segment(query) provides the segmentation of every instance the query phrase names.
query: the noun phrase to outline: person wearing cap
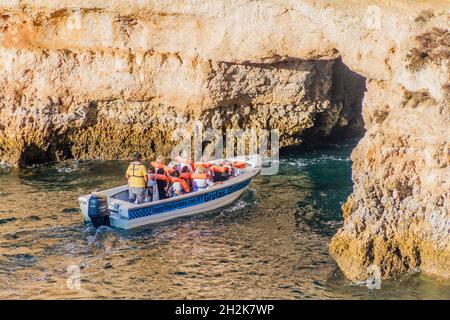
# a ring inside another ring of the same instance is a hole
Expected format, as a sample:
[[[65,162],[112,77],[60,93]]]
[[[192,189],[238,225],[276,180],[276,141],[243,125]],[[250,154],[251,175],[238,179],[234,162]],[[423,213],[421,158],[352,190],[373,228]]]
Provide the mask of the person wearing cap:
[[[135,153],[133,157],[133,161],[129,165],[125,176],[128,182],[129,190],[129,196],[130,202],[134,202],[140,204],[144,202],[147,187],[147,183],[148,179],[146,167],[140,162],[142,158],[140,153]]]

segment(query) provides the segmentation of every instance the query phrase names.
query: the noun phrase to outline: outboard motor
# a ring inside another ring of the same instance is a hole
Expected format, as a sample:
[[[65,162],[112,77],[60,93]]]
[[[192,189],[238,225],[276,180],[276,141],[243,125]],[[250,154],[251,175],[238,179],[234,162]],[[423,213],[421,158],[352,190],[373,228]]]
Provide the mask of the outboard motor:
[[[97,228],[101,226],[110,226],[109,213],[108,207],[107,200],[106,196],[99,194],[93,192],[90,197],[88,203],[88,215],[94,227]]]

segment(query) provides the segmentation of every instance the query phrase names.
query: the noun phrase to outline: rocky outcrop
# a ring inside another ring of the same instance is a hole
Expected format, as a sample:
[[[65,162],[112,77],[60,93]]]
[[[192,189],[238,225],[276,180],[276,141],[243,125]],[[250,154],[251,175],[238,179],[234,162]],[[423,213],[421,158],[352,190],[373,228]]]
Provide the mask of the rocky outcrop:
[[[345,223],[330,243],[330,252],[347,277],[353,280],[364,280],[376,269],[383,278],[415,269],[448,278],[450,266],[449,105],[449,1],[382,1],[330,0],[276,1],[133,1],[70,1],[70,8],[65,1],[15,1],[1,0],[0,47],[0,159],[12,163],[29,163],[67,158],[124,158],[135,148],[148,155],[155,151],[168,152],[167,139],[178,129],[189,129],[196,119],[218,130],[237,127],[276,128],[280,130],[282,145],[291,145],[335,135],[346,128],[358,130],[362,122],[358,115],[361,105],[366,133],[352,154],[354,190],[343,208]]]
[[[416,37],[417,45],[405,55],[404,66],[398,79],[407,79],[402,86],[394,80],[387,81],[373,80],[368,83],[368,92],[364,101],[364,116],[367,132],[352,154],[354,191],[343,207],[345,221],[344,226],[333,239],[330,246],[331,252],[346,275],[353,280],[364,280],[374,272],[383,278],[413,270],[419,270],[440,277],[450,278],[450,119],[448,62],[450,55],[450,33],[442,29],[433,29]],[[427,47],[420,46],[424,35],[427,40]]]
[[[334,61],[290,61],[257,66],[219,62],[203,62],[194,66],[185,66],[176,58],[170,62],[163,61],[160,54],[149,54],[143,58],[140,66],[126,60],[119,70],[113,70],[117,57],[112,53],[69,52],[55,51],[21,52],[14,51],[12,69],[8,74],[10,81],[4,81],[1,114],[3,127],[2,158],[14,163],[33,163],[53,159],[58,160],[69,157],[84,158],[126,158],[136,149],[149,156],[155,150],[165,153],[170,152],[173,131],[183,129],[189,130],[195,121],[200,120],[208,127],[223,131],[228,128],[264,127],[277,128],[282,132],[282,144],[300,143],[302,132],[314,126],[315,118],[320,114],[337,114],[323,131],[329,131],[341,122],[339,114],[344,108],[342,104],[332,102],[332,74]],[[198,91],[198,96],[194,96],[190,89]],[[160,67],[168,71],[157,71]]]

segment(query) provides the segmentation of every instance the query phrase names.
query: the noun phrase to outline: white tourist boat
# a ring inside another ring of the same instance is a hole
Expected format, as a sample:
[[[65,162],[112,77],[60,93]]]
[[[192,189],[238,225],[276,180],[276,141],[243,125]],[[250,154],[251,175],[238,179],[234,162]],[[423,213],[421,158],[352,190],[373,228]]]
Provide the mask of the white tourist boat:
[[[240,170],[239,175],[230,177],[228,180],[216,184],[208,188],[175,197],[157,201],[140,204],[131,203],[128,199],[128,185],[126,185],[98,192],[106,197],[109,211],[109,220],[110,226],[122,229],[130,229],[161,222],[184,216],[188,216],[217,209],[225,206],[238,199],[250,184],[252,179],[260,172],[261,168],[260,158],[257,156],[238,157],[240,158],[227,159],[231,161],[237,160],[246,162],[246,167]],[[82,215],[85,221],[89,223],[88,206],[91,195],[80,196],[79,201]],[[211,163],[222,161],[223,160],[215,160]]]

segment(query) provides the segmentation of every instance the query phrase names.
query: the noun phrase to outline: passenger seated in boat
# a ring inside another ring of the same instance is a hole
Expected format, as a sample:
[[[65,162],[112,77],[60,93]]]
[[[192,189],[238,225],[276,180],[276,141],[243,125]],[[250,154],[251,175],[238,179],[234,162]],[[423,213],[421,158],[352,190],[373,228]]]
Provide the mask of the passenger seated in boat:
[[[184,179],[180,178],[180,172],[176,169],[172,174],[170,180],[171,178],[171,186],[169,190],[169,196],[176,197],[176,196],[180,196],[186,193],[189,193],[190,191],[189,185],[187,183]]]
[[[227,171],[228,177],[235,176],[235,170],[231,162],[226,160],[223,166],[223,167],[227,169]]]
[[[147,188],[148,196],[145,201],[148,202],[152,202],[153,200],[153,196],[155,191],[156,181],[155,175],[156,171],[155,168],[151,167],[149,167],[148,172],[148,179]]]
[[[219,164],[218,165],[214,165],[209,168],[209,169],[212,173],[213,178],[213,182],[216,182],[225,181],[229,178],[230,174],[230,168]]]
[[[155,193],[158,197],[158,199],[154,199],[155,201],[158,200],[162,200],[167,198],[168,178],[163,168],[160,168],[156,170],[156,179],[155,177],[156,182],[157,192]]]
[[[147,170],[141,162],[141,158],[142,158],[140,153],[135,153],[133,157],[134,162],[131,162],[126,172],[125,176],[128,182],[129,190],[129,198],[130,202],[136,201],[134,203],[143,203],[145,196],[147,184],[148,177],[147,176]]]
[[[189,167],[187,166],[183,166],[181,170],[180,177],[181,179],[185,180],[187,184],[188,184],[190,189],[192,190],[192,184],[191,171]]]
[[[205,168],[202,166],[198,166],[194,174],[192,174],[192,178],[193,190],[194,192],[199,190],[206,189],[206,188],[214,185],[214,181],[211,181],[211,177],[210,175],[206,173]]]

